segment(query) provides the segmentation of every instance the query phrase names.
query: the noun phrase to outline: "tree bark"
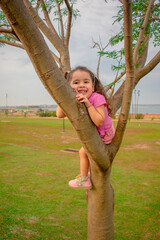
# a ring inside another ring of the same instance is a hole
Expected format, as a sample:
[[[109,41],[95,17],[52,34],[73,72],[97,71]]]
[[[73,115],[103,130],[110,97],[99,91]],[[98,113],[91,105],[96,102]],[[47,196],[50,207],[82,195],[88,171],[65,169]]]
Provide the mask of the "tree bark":
[[[141,28],[137,42],[136,47],[135,45],[133,60],[134,58],[134,64],[136,64],[139,50],[141,44],[142,44],[146,29],[147,25],[148,25],[151,13],[152,7],[153,9],[154,1],[156,0],[150,0],[149,3],[145,16],[143,24],[141,27]]]
[[[113,221],[114,203],[114,196],[113,189],[110,183],[110,179],[111,167],[108,168],[106,172],[97,169],[97,166],[93,166],[93,161],[91,161],[91,167],[92,179],[93,189],[88,192],[88,240],[113,240],[114,238],[114,225]]]

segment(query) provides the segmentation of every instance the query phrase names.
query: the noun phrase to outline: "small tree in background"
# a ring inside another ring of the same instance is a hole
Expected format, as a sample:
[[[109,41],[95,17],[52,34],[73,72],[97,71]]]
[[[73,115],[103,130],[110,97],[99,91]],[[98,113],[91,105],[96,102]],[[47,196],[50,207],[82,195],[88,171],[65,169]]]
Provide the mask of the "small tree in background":
[[[147,58],[149,51],[149,43],[156,47],[160,45],[160,14],[159,16],[160,9],[160,5],[158,0],[132,0],[132,11],[133,33],[133,47],[134,55],[135,79],[133,85],[133,89],[140,80],[148,74],[159,64],[160,60],[160,52],[158,48],[156,55],[146,64]],[[97,74],[99,77],[100,67],[100,62],[102,55],[115,61],[116,61],[116,65],[112,65],[112,69],[115,73],[115,80],[110,84],[106,88],[106,92],[110,91],[111,100],[113,108],[113,116],[117,111],[121,105],[124,88],[125,81],[126,67],[124,56],[125,56],[125,48],[123,47],[118,50],[108,51],[106,50],[108,46],[112,46],[114,48],[118,44],[124,41],[124,33],[123,12],[123,0],[119,0],[122,4],[116,16],[114,16],[114,20],[113,24],[120,23],[120,29],[119,33],[112,37],[110,39],[108,43],[104,48],[101,43],[94,42],[93,47],[98,48],[99,52],[99,57],[97,67]],[[114,94],[115,86],[118,81],[121,85]]]

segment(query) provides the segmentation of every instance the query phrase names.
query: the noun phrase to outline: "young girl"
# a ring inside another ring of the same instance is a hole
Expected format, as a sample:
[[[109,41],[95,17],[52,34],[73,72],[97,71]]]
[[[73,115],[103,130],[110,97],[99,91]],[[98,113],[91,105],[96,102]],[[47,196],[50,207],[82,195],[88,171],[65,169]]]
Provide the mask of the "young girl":
[[[93,122],[96,126],[101,138],[105,144],[111,143],[115,133],[111,118],[108,113],[107,102],[104,89],[102,85],[98,79],[94,75],[90,70],[85,67],[79,66],[74,69],[68,73],[67,78],[71,86],[77,94],[76,97],[80,102],[84,103]],[[89,162],[87,154],[83,147],[79,150],[80,160],[80,175],[76,179],[69,181],[69,186],[73,188],[86,189],[90,189],[92,186],[90,179],[90,176],[88,176],[89,166]],[[58,106],[56,111],[57,117],[62,118],[66,116],[62,109]]]

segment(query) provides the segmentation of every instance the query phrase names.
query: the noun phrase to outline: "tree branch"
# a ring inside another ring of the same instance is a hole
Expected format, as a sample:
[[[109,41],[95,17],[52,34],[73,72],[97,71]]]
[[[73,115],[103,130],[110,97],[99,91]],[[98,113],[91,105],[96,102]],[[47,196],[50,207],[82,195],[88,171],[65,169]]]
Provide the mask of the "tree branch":
[[[37,0],[37,1],[36,7],[37,11],[40,5],[40,0]]]
[[[126,77],[124,89],[122,104],[119,119],[116,130],[115,137],[113,140],[113,144],[115,144],[118,152],[118,150],[122,140],[125,129],[127,122],[130,106],[131,99],[132,93],[132,87],[134,79],[134,69],[133,58],[132,39],[132,0],[124,0],[124,44],[125,52],[126,72]]]
[[[56,30],[55,30],[54,26],[53,26],[49,16],[48,12],[46,8],[46,6],[43,0],[40,0],[41,6],[44,14],[45,20],[48,26],[53,33],[56,34]]]
[[[13,35],[13,33],[12,29],[0,28],[0,32],[3,33],[12,33]]]
[[[160,18],[155,16],[151,16],[153,17],[148,20],[150,21],[160,21]]]
[[[62,41],[64,42],[64,33],[63,20],[60,7],[61,2],[56,2],[57,4],[59,18],[60,22],[61,36]]]
[[[56,56],[58,55],[55,55],[51,50],[51,53],[56,62],[60,65],[60,59]]]
[[[137,73],[135,77],[135,82],[134,86],[136,86],[136,85],[139,81],[141,78],[142,78],[154,69],[160,62],[160,50],[150,61],[150,62]]]
[[[117,83],[126,73],[126,71],[123,71],[113,82],[113,84]],[[111,86],[113,85],[107,85],[105,88],[105,90],[106,92],[113,87]]]
[[[110,41],[107,43],[105,47],[103,47],[101,43],[101,38],[100,41],[100,45],[98,42],[94,42],[94,40],[92,40],[94,44],[92,48],[98,48],[99,51],[102,52],[109,46],[110,42]],[[99,80],[99,73],[100,63],[102,55],[100,54],[99,54],[97,66],[97,77]]]
[[[146,62],[147,58],[148,49],[149,43],[149,34],[145,35],[143,39],[143,43],[145,47],[143,51],[140,55],[138,53],[137,59],[137,63],[136,61],[137,68],[135,70],[136,72],[140,70],[139,69],[143,68]]]
[[[133,58],[134,62],[135,65],[137,60],[139,49],[143,41],[144,34],[147,26],[149,22],[151,11],[153,7],[154,3],[154,0],[151,0],[148,6],[145,16],[144,21],[141,27],[141,28],[137,42],[136,46],[135,46]]]
[[[135,73],[135,81],[133,87],[134,88],[140,80],[141,78],[145,76],[155,68],[160,62],[160,52],[158,52],[148,64],[139,71],[140,72]],[[124,81],[112,98],[112,102],[114,102],[113,109],[112,108],[113,114],[117,112],[117,111],[120,107],[122,102],[122,98],[124,90],[125,83]]]
[[[5,44],[13,46],[24,49],[23,45],[21,44],[20,44],[10,41],[3,39],[0,38],[0,42]]]
[[[32,6],[28,0],[24,0],[24,2],[33,19],[36,23],[37,25],[48,39],[53,45],[57,50],[59,53],[63,53],[64,48],[62,42],[60,38],[56,32],[54,33],[50,30],[38,15],[36,11]]]
[[[68,1],[69,0],[65,0],[65,3],[67,7],[68,11],[68,18],[67,27],[65,39],[65,45],[68,46],[69,44],[69,42],[71,31],[72,18],[73,4],[71,7],[70,5]]]
[[[0,42],[5,44],[20,48],[24,49],[23,45],[21,44],[16,43],[14,42],[3,39],[0,38]],[[53,57],[58,64],[60,64],[60,61],[58,57],[51,51]]]

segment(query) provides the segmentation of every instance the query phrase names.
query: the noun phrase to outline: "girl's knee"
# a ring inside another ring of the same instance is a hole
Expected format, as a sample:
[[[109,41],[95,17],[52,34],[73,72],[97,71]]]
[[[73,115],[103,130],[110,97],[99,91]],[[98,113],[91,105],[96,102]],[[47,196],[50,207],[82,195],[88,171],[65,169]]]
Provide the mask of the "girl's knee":
[[[82,156],[82,155],[85,156],[87,155],[86,152],[83,147],[79,150],[79,155]]]

